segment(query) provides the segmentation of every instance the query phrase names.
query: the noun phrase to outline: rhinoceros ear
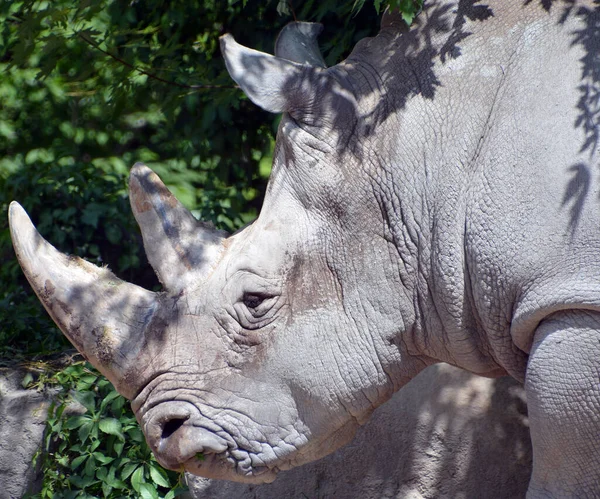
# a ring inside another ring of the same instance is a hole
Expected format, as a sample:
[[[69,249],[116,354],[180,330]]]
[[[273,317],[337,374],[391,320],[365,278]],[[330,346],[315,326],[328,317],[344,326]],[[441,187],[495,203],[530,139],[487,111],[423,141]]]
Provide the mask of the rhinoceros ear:
[[[17,257],[26,277],[40,300],[54,321],[75,347],[101,372],[113,383],[119,392],[128,398],[133,398],[136,388],[127,377],[145,343],[144,330],[151,320],[157,307],[156,294],[119,279],[107,269],[98,267],[75,256],[68,256],[58,251],[39,234],[23,208],[17,202],[12,202],[9,209],[9,221],[12,240]]]
[[[275,43],[275,55],[280,58],[286,59],[300,64],[326,68],[326,65],[318,47],[317,38],[323,29],[323,25],[319,23],[301,22],[289,22],[281,31]]]
[[[302,64],[251,49],[238,44],[231,35],[227,34],[222,36],[220,40],[222,53],[224,57],[229,74],[239,85],[252,102],[267,111],[275,113],[286,112],[302,114],[304,110],[313,106],[315,102],[320,78],[326,77],[325,70],[318,67]]]
[[[147,256],[159,279],[166,289],[173,293],[177,293],[203,279],[209,271],[221,252],[223,239],[228,235],[224,232],[216,230],[209,224],[197,220],[173,195],[154,172],[142,163],[136,163],[131,171],[129,185],[132,210],[141,230]]]

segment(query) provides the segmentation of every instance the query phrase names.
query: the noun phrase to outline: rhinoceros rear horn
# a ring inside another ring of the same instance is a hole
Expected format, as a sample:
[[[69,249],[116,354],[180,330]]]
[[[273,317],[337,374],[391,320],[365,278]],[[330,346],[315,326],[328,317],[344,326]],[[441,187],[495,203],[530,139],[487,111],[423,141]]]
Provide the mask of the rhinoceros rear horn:
[[[221,37],[221,50],[224,57],[229,74],[238,84],[251,101],[265,110],[274,113],[289,112],[298,120],[316,104],[319,86],[328,76],[324,68],[308,64],[303,64],[248,48],[237,43],[231,35],[227,34]],[[290,52],[288,56],[295,60],[300,55]],[[304,55],[311,53],[314,58],[313,50],[304,50]]]
[[[172,293],[176,293],[203,280],[223,249],[222,242],[227,234],[214,229],[210,224],[199,221],[173,195],[154,172],[142,163],[136,163],[131,171],[129,185],[132,210],[141,230],[147,257],[164,287]]]
[[[144,332],[157,307],[157,301],[154,293],[119,279],[107,269],[98,267],[75,256],[68,256],[58,251],[39,234],[23,208],[14,201],[9,207],[9,219],[12,241],[19,262],[30,284],[52,318],[75,347],[114,384],[118,391],[128,398],[134,397],[135,387],[124,381],[134,362],[145,343]]]

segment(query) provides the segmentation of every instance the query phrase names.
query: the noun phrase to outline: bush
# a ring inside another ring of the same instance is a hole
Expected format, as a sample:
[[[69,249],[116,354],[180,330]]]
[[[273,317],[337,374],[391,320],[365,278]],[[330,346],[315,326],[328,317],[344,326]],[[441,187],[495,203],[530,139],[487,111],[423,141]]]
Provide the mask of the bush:
[[[165,470],[157,463],[145,441],[140,428],[126,400],[116,392],[111,384],[86,362],[80,360],[53,374],[46,374],[30,384],[32,388],[43,389],[50,387],[61,388],[50,409],[43,451],[35,458],[40,459],[43,472],[42,490],[31,498],[66,499],[118,498],[171,499],[186,489],[181,484],[181,474]],[[86,412],[63,417],[65,409],[75,400]]]

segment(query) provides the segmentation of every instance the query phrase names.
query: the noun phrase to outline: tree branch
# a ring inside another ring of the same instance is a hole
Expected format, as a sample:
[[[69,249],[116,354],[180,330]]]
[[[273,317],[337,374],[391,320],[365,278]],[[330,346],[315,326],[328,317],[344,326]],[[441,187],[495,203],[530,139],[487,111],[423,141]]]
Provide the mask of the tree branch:
[[[198,90],[203,89],[230,88],[240,88],[236,85],[191,85],[183,84],[167,80],[133,65],[104,49],[100,47],[100,45],[91,39],[88,38],[80,32],[76,33],[81,39],[104,54],[135,71],[145,75],[150,78],[172,86],[176,86],[181,88]]]

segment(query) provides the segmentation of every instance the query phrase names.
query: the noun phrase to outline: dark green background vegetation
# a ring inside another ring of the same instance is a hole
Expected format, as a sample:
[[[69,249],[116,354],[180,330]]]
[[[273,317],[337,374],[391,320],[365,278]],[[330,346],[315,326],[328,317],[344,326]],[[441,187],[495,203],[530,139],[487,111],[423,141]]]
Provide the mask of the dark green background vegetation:
[[[170,0],[0,1],[0,262],[0,358],[5,365],[19,358],[37,359],[70,347],[46,314],[24,278],[13,253],[7,225],[7,204],[16,199],[23,205],[44,237],[64,252],[79,255],[98,264],[106,264],[120,277],[150,288],[159,286],[145,259],[138,230],[127,202],[127,174],[137,160],[148,164],[195,215],[231,232],[254,218],[259,211],[269,172],[278,117],[264,112],[248,101],[228,76],[219,51],[218,36],[230,31],[240,43],[271,53],[278,31],[292,19],[323,22],[325,28],[319,43],[329,66],[343,59],[359,39],[376,33],[383,4],[400,7],[410,21],[418,2],[411,0],[294,0]],[[63,422],[60,418],[66,395],[52,409],[45,459],[51,472],[45,479],[43,497],[122,497],[129,492],[135,497],[163,497],[175,478],[157,470],[127,409],[105,381],[81,363],[69,370],[30,377],[27,383],[41,389],[49,383],[80,390],[88,416]]]

